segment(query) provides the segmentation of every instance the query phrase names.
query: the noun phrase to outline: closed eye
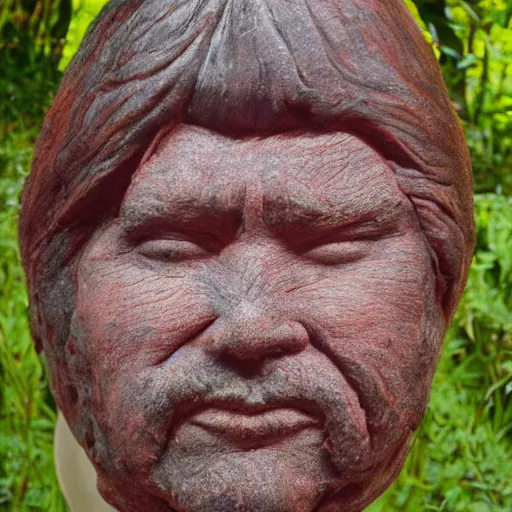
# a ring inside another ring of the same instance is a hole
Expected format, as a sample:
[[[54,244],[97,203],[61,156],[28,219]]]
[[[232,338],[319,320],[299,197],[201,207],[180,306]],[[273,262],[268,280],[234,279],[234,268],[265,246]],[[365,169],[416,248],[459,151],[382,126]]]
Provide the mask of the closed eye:
[[[136,249],[139,254],[150,259],[167,262],[178,262],[191,259],[202,258],[211,255],[211,252],[199,245],[189,240],[183,239],[149,239],[138,244]]]
[[[301,251],[301,255],[307,259],[327,265],[343,264],[355,262],[363,258],[369,253],[372,240],[343,240],[341,241],[335,241],[319,244],[305,251]]]

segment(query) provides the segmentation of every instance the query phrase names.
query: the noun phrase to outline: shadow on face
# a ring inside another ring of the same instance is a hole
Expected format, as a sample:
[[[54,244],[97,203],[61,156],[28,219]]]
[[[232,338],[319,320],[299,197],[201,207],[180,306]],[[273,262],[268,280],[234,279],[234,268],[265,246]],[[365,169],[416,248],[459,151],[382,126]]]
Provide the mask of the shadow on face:
[[[78,389],[77,407],[85,413],[90,431],[86,450],[98,469],[102,494],[121,510],[309,512],[315,510],[359,510],[387,486],[401,467],[411,433],[421,421],[445,324],[435,298],[434,272],[427,247],[412,205],[399,188],[392,169],[380,155],[356,137],[342,133],[320,134],[293,133],[265,138],[231,139],[201,128],[182,125],[164,137],[136,173],[122,203],[120,214],[89,241],[78,265],[77,298],[66,355]]]

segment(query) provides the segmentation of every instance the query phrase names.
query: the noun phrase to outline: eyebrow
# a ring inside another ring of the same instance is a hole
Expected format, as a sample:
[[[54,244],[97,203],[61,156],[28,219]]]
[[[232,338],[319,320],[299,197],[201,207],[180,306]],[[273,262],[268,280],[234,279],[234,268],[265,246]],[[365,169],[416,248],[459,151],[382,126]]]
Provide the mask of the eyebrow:
[[[294,204],[292,208],[281,201],[264,200],[264,221],[270,232],[290,245],[298,247],[308,242],[336,235],[349,238],[358,236],[368,238],[382,236],[396,228],[404,212],[403,202],[398,199],[393,205],[388,201],[374,203],[366,208],[337,208],[331,205]],[[143,238],[148,232],[153,235],[163,236],[174,231],[185,234],[213,237],[225,245],[235,239],[243,222],[243,202],[240,206],[231,205],[225,208],[189,196],[186,200],[182,197],[177,201],[170,203],[165,210],[150,208],[144,209],[142,216],[135,211],[128,211],[124,221],[126,231],[131,238]]]
[[[165,201],[154,200],[152,205],[145,202],[141,209],[137,201],[133,206],[129,200],[122,209],[122,220],[125,231],[134,237],[142,236],[149,230],[161,234],[169,233],[174,230],[192,234],[210,234],[222,239],[234,237],[238,231],[243,220],[243,201],[238,204],[223,204],[219,201],[215,201],[215,196],[203,198],[193,194],[180,195]]]
[[[313,201],[309,198],[300,197],[292,199],[281,197],[276,200],[264,201],[264,221],[268,228],[287,241],[297,239],[304,241],[322,238],[342,231],[344,235],[348,237],[356,235],[369,237],[382,235],[395,228],[405,212],[404,201],[400,195],[387,194],[376,201],[361,202],[347,194],[339,204],[334,204],[319,200]]]

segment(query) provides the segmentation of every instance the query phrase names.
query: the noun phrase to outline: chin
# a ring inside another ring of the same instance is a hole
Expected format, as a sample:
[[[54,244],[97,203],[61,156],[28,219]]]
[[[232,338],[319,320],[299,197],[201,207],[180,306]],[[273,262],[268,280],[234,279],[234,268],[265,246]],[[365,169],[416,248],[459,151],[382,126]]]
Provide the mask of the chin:
[[[309,512],[316,509],[326,492],[332,491],[336,484],[336,480],[331,472],[327,456],[320,447],[291,450],[281,446],[273,446],[247,451],[226,451],[193,460],[179,461],[180,454],[166,457],[158,469],[157,477],[162,496],[167,495],[167,500],[172,510],[196,512],[225,512],[229,511],[264,512]]]
[[[341,476],[332,466],[329,455],[321,436],[304,432],[301,440],[290,440],[279,445],[256,448],[246,451],[227,449],[194,455],[170,445],[149,479],[143,482],[130,481],[130,474],[105,477],[99,472],[99,489],[104,499],[121,512],[360,512],[380,495],[396,477],[403,464],[409,445],[407,441],[398,446],[389,460],[356,477],[349,472]],[[312,442],[316,436],[319,443]]]

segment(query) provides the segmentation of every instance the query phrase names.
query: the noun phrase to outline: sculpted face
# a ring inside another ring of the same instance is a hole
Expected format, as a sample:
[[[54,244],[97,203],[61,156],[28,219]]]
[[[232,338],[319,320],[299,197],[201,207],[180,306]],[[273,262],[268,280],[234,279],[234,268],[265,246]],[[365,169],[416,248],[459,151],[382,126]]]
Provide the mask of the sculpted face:
[[[94,23],[65,75],[42,129],[23,196],[20,218],[20,247],[29,289],[31,324],[37,348],[45,353],[53,395],[73,434],[95,467],[101,495],[121,512],[359,512],[391,484],[405,460],[412,436],[423,416],[444,333],[464,289],[474,244],[471,165],[464,137],[431,49],[401,0],[111,0]]]
[[[70,370],[78,375],[86,360],[90,370],[88,398],[79,406],[91,416],[98,442],[87,449],[112,483],[121,487],[126,477],[143,484],[145,507],[140,500],[125,510],[156,510],[155,497],[161,510],[225,511],[230,510],[291,511],[331,510],[329,496],[338,491],[358,494],[384,470],[393,472],[405,454],[409,436],[420,420],[429,388],[421,376],[429,373],[434,350],[431,333],[442,326],[439,311],[431,306],[435,285],[428,251],[410,201],[399,189],[392,169],[374,150],[353,136],[339,133],[310,135],[300,133],[235,141],[204,129],[183,125],[166,135],[136,172],[117,216],[87,243],[78,266],[76,308],[71,323]]]

